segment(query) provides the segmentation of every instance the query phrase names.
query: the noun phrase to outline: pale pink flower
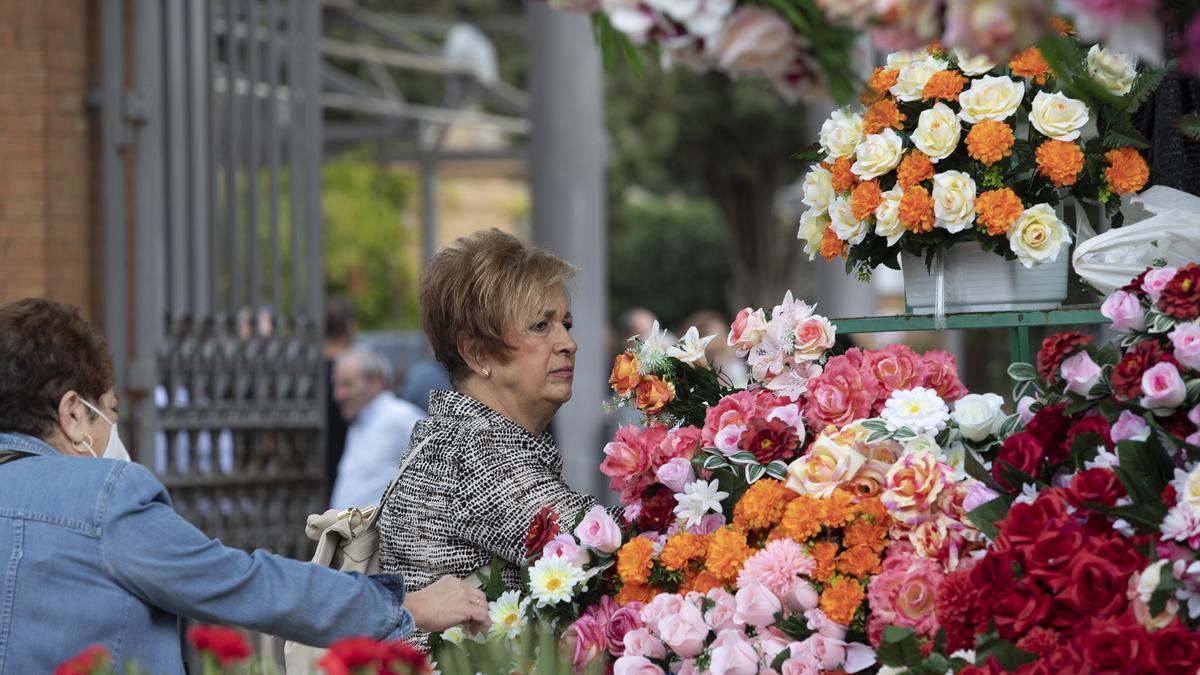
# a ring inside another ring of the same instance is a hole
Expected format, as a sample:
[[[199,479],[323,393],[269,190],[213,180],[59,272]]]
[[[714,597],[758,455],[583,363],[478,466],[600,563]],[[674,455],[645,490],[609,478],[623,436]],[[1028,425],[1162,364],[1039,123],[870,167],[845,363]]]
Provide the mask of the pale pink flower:
[[[638,601],[632,601],[612,613],[605,625],[605,636],[608,649],[613,656],[622,656],[625,652],[624,638],[630,631],[645,627],[640,617],[640,611],[645,605]]]
[[[692,658],[698,656],[704,648],[704,643],[709,633],[708,627],[705,623],[698,607],[692,604],[681,601],[678,612],[661,617],[658,622],[659,629],[658,634],[666,645],[674,652],[684,658]]]
[[[688,529],[687,531],[693,534],[704,535],[713,533],[722,527],[726,524],[725,516],[721,513],[710,513],[702,517],[699,524]]]
[[[738,356],[744,358],[757,343],[765,333],[767,321],[762,309],[752,309],[748,307],[740,310],[732,323],[727,341],[727,345],[735,348]]]
[[[1170,410],[1182,405],[1186,395],[1186,389],[1185,384],[1176,366],[1169,362],[1163,361],[1144,371],[1142,378],[1142,386],[1143,396],[1140,401],[1142,406],[1148,409]]]
[[[805,583],[799,576],[811,574],[815,567],[815,560],[804,551],[803,547],[792,539],[783,538],[775,540],[746,560],[738,578],[738,587],[744,587],[751,581],[760,583],[781,599],[789,598],[798,584]]]
[[[797,38],[788,22],[773,12],[751,5],[742,5],[729,18],[725,31],[712,45],[712,50],[721,69],[735,75],[750,74],[770,77],[778,75],[790,67],[797,48]]]
[[[1138,295],[1121,290],[1116,290],[1105,299],[1100,309],[1101,313],[1112,322],[1112,329],[1118,332],[1126,333],[1145,329],[1144,310]]]
[[[1142,289],[1150,298],[1153,302],[1157,302],[1162,292],[1166,286],[1174,277],[1178,271],[1178,267],[1168,266],[1147,271],[1144,277],[1142,285]]]
[[[937,28],[940,24],[939,17],[943,4],[941,0],[875,0],[875,13],[877,20],[869,32],[873,43],[882,50],[888,52],[922,48],[938,38]]]
[[[1095,363],[1086,350],[1082,350],[1062,361],[1060,373],[1066,383],[1065,390],[1086,398],[1093,387],[1100,381],[1102,370],[1099,365]]]
[[[790,647],[790,656],[783,664],[779,675],[819,675],[821,672],[821,664],[809,654],[800,654],[798,649],[799,643],[794,643]]]
[[[677,493],[683,491],[686,484],[695,480],[695,475],[690,461],[683,458],[674,458],[659,467],[655,474],[658,482]]]
[[[649,628],[641,627],[630,630],[623,637],[624,657],[645,657],[657,659],[666,658],[666,648],[660,640],[653,636]]]
[[[617,659],[613,665],[613,675],[658,675],[664,673],[661,667],[655,665],[649,660],[642,656],[632,656],[626,655]]]
[[[1020,418],[1021,424],[1026,424],[1033,419],[1034,415],[1030,408],[1033,404],[1037,402],[1037,398],[1030,396],[1024,396],[1017,402],[1017,412]]]
[[[1112,426],[1110,432],[1110,439],[1115,444],[1125,440],[1144,440],[1149,437],[1150,428],[1144,419],[1129,410],[1121,411],[1117,420]]]
[[[715,603],[704,615],[705,622],[714,632],[729,628],[738,628],[734,620],[734,615],[736,611],[736,601],[734,596],[721,588],[715,588],[708,592],[707,597]]]
[[[714,675],[755,675],[758,671],[758,655],[753,646],[742,631],[734,629],[727,629],[719,632],[716,638],[710,646],[710,662],[708,672]]]
[[[1160,527],[1163,538],[1176,541],[1183,542],[1193,549],[1200,547],[1200,510],[1185,502],[1181,501],[1169,510]]]
[[[1174,348],[1174,355],[1179,364],[1194,371],[1200,371],[1200,324],[1194,323],[1180,324],[1168,334]]]
[[[771,625],[775,622],[774,615],[782,609],[782,605],[778,597],[768,588],[754,579],[747,579],[735,595],[735,605],[734,622],[739,625],[749,625],[759,628]]]
[[[976,53],[986,54],[994,60],[1002,62],[1018,50],[1036,42],[1046,23],[1046,4],[1041,0],[957,0],[948,4],[944,42],[948,46],[958,46]]]
[[[1192,423],[1198,427],[1200,427],[1200,404],[1191,409],[1188,414],[1188,418]]]
[[[805,580],[799,580],[793,587],[791,592],[784,600],[785,604],[793,611],[800,612],[807,612],[818,608],[820,596],[814,586]]]
[[[574,564],[583,566],[591,559],[586,549],[581,548],[573,536],[567,533],[560,533],[545,545],[542,550],[543,557],[562,556]]]
[[[654,633],[661,634],[659,623],[661,618],[679,613],[684,603],[683,597],[677,594],[663,593],[654,597],[651,602],[645,605],[642,609],[640,615],[643,622]]]
[[[725,455],[732,455],[740,450],[739,444],[741,437],[747,429],[746,425],[734,424],[730,424],[720,429],[714,436],[714,446]]]
[[[588,511],[575,530],[575,534],[583,545],[590,547],[605,553],[613,553],[622,545],[622,537],[620,528],[604,508],[598,505],[593,507]]]

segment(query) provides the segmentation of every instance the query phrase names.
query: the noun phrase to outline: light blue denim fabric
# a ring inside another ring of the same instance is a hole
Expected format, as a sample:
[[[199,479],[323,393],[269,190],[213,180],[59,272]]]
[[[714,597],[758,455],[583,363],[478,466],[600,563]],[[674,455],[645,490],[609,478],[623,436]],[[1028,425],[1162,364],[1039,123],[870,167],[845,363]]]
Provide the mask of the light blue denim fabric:
[[[403,579],[398,575],[364,576],[333,571],[260,551],[247,554],[214,541],[176,514],[164,487],[144,466],[120,461],[61,455],[40,440],[20,434],[0,433],[0,451],[15,450],[34,455],[0,465],[0,675],[26,675],[53,672],[54,666],[92,644],[105,645],[119,664],[131,659],[152,674],[183,672],[178,629],[180,615],[199,622],[239,626],[319,646],[345,636],[363,635],[379,639],[399,639],[414,630],[413,618],[403,607]]]

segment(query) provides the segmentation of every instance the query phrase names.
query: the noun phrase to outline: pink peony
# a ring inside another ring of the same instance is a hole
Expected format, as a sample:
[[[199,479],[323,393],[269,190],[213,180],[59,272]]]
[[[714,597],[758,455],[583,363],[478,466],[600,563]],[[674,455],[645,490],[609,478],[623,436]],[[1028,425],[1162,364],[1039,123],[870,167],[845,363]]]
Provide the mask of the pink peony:
[[[583,545],[590,547],[605,553],[613,553],[622,545],[622,537],[620,528],[614,520],[602,506],[597,505],[591,508],[584,517],[576,529],[575,534]]]
[[[892,548],[883,563],[880,574],[872,578],[868,586],[868,598],[872,611],[869,628],[872,643],[878,645],[884,626],[891,625],[914,628],[919,634],[932,637],[939,627],[935,611],[935,603],[938,589],[945,577],[939,564],[934,561],[915,554],[908,548]]]
[[[666,658],[666,648],[658,638],[654,637],[649,629],[644,627],[632,629],[623,636],[623,648],[625,657],[634,657],[638,656],[659,659]]]
[[[604,650],[606,645],[603,629],[594,617],[585,614],[578,619],[564,632],[562,640],[568,646],[573,645],[573,662],[576,672],[581,671],[598,658]]]
[[[879,392],[879,384],[870,370],[864,363],[861,351],[854,347],[843,355],[834,357],[828,361],[823,373],[809,382],[808,393],[809,397],[805,407],[805,414],[811,428],[820,430],[831,424],[840,427],[845,426],[857,420],[870,417]]]
[[[1126,410],[1121,412],[1117,420],[1112,426],[1110,432],[1110,439],[1115,444],[1125,440],[1136,440],[1141,441],[1149,438],[1150,427],[1141,417],[1130,411]]]
[[[1161,268],[1153,269],[1146,272],[1142,283],[1142,289],[1150,298],[1153,302],[1157,302],[1164,289],[1174,277],[1178,271],[1178,267],[1169,266]]]
[[[746,560],[738,578],[738,588],[743,588],[750,582],[756,582],[764,586],[782,600],[792,596],[797,585],[806,583],[798,576],[811,574],[815,567],[815,560],[805,552],[803,547],[792,539],[782,538],[771,542],[764,548]]]
[[[1065,390],[1087,398],[1091,389],[1101,380],[1102,370],[1099,365],[1095,363],[1086,350],[1080,350],[1079,352],[1063,361],[1061,367],[1061,375],[1066,384]]]
[[[922,357],[906,345],[898,344],[890,344],[881,349],[864,352],[864,360],[881,386],[877,397],[880,404],[888,399],[893,391],[908,389],[918,386],[922,386],[929,376],[929,369]]]
[[[640,611],[644,606],[642,602],[632,601],[613,612],[605,626],[605,636],[608,649],[611,654],[618,657],[625,654],[625,637],[629,632],[645,626],[640,617]]]
[[[920,49],[938,38],[939,15],[942,10],[942,2],[938,0],[875,0],[875,11],[879,19],[869,31],[872,43],[885,52]]]
[[[768,77],[779,75],[791,65],[797,48],[797,37],[786,20],[775,13],[752,5],[742,5],[729,17],[724,31],[711,47],[720,69],[734,75],[747,74],[762,75]]]
[[[966,395],[969,391],[960,383],[957,372],[956,358],[947,352],[940,350],[929,350],[924,355],[925,363],[929,370],[929,374],[924,384],[925,387],[934,389],[942,399],[948,402],[952,402]]]
[[[1190,323],[1179,325],[1166,336],[1171,340],[1174,349],[1174,357],[1181,366],[1200,372],[1200,324]]]
[[[710,662],[708,672],[714,675],[755,675],[758,671],[758,655],[753,646],[742,631],[734,629],[727,629],[719,632],[716,638],[710,646]]]
[[[698,607],[681,599],[679,610],[675,613],[662,616],[658,622],[660,638],[674,652],[683,658],[692,658],[698,656],[703,650],[709,630]]]
[[[747,307],[739,311],[731,325],[730,332],[727,341],[727,345],[735,348],[738,356],[744,358],[761,339],[765,332],[767,322],[762,309],[752,309]]]
[[[768,588],[754,579],[747,579],[735,596],[736,607],[733,618],[736,624],[753,626],[760,629],[773,624],[775,620],[774,615],[783,608],[778,597]]]
[[[629,656],[627,655],[617,659],[613,665],[613,675],[658,675],[664,673],[662,669],[643,656]]]
[[[1186,393],[1185,384],[1176,366],[1172,363],[1164,361],[1150,368],[1143,373],[1141,382],[1143,395],[1140,402],[1142,406],[1148,409],[1165,410],[1171,410],[1181,405],[1185,399]]]
[[[1112,322],[1112,327],[1114,331],[1126,333],[1145,329],[1144,310],[1137,295],[1123,290],[1118,290],[1107,296],[1100,309],[1101,313]]]
[[[560,556],[565,558],[574,564],[582,566],[590,560],[590,556],[585,549],[581,548],[573,536],[567,533],[560,533],[545,545],[542,550],[543,557],[551,557]]]
[[[696,479],[690,461],[683,458],[673,458],[657,468],[656,475],[658,482],[670,489],[672,492],[679,493],[683,492],[686,485]]]

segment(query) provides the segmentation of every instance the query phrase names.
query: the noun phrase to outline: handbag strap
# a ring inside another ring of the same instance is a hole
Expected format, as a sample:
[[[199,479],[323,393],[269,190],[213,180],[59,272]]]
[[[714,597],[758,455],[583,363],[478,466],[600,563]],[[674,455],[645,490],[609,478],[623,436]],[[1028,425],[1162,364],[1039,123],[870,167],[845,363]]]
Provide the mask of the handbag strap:
[[[368,519],[366,525],[371,526],[380,518],[387,500],[397,485],[406,470],[424,448],[437,434],[434,432],[421,441],[408,452],[405,455],[400,464],[398,471],[396,475],[389,484],[380,500],[378,506]]]

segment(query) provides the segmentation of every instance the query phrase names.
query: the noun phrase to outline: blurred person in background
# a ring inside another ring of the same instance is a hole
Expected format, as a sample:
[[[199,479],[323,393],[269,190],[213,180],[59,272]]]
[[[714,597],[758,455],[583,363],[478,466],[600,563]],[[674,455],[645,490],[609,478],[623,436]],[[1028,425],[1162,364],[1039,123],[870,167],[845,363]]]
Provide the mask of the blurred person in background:
[[[448,389],[451,385],[449,376],[444,367],[433,358],[422,358],[406,370],[400,386],[400,397],[421,409],[424,413],[428,414],[430,394],[434,391]]]
[[[215,542],[176,513],[164,486],[142,465],[128,461],[117,428],[119,416],[112,361],[102,338],[72,308],[49,300],[27,299],[0,306],[0,562],[0,675],[25,675],[52,672],[58,663],[92,645],[102,645],[117,665],[134,662],[146,673],[185,673],[179,630],[181,618],[237,626],[317,646],[355,635],[388,640],[402,638],[416,630],[439,630],[466,621],[487,623],[487,602],[482,592],[453,577],[438,580],[421,591],[406,594],[403,576],[348,574],[260,551],[249,554]]]
[[[337,479],[338,466],[343,454],[348,426],[333,395],[333,370],[335,361],[350,348],[354,340],[356,329],[353,307],[345,298],[329,298],[325,305],[325,329],[323,351],[327,389],[326,434],[327,446],[325,461],[325,475],[328,482],[328,499],[332,496],[333,487]]]

